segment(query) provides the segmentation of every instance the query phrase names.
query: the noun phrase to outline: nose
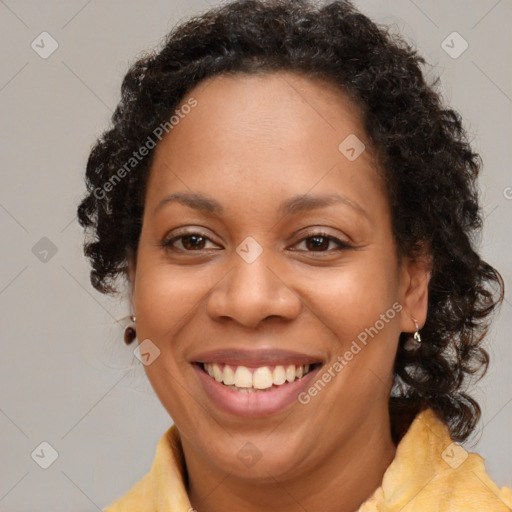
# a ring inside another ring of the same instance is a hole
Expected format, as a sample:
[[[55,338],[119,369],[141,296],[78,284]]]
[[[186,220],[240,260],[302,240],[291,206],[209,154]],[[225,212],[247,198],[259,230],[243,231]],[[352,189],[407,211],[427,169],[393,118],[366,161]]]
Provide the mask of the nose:
[[[270,267],[263,254],[250,264],[240,259],[234,266],[217,284],[209,295],[206,307],[207,314],[214,320],[224,320],[229,318],[248,328],[256,328],[262,320],[273,317],[277,317],[289,321],[298,316],[302,308],[301,300],[278,272]]]

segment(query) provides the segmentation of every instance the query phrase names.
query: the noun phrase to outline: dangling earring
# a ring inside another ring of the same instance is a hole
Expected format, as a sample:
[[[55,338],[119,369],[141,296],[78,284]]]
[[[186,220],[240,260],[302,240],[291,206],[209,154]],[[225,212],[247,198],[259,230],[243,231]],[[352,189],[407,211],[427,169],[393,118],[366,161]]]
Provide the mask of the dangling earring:
[[[416,319],[413,318],[413,320],[415,324],[416,331],[413,336],[414,340],[419,344],[421,343],[421,337],[419,333],[419,327],[417,322]]]
[[[421,337],[419,331],[419,326],[416,319],[412,317],[413,320],[415,325],[416,330],[412,337],[408,338],[404,345],[404,348],[409,351],[414,351],[418,349],[421,343]]]
[[[128,345],[132,343],[136,337],[136,331],[134,327],[129,326],[125,329],[124,336],[124,341],[126,345]],[[132,316],[131,314],[130,319],[134,324],[136,320],[136,318],[133,314]]]

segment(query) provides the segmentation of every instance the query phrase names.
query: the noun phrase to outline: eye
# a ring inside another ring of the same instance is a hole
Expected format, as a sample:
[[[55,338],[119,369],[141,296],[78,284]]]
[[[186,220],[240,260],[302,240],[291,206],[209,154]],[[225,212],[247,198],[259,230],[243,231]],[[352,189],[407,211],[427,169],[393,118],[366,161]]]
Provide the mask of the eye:
[[[162,248],[169,251],[174,250],[178,250],[190,252],[195,251],[201,251],[206,249],[205,245],[208,241],[212,242],[209,238],[198,232],[190,232],[181,234],[168,239],[164,239],[161,243]],[[180,241],[181,247],[176,247],[175,243]]]
[[[161,247],[167,251],[177,251],[190,252],[207,250],[206,244],[209,242],[213,243],[210,238],[199,232],[189,232],[180,234],[168,239],[164,239],[161,243]],[[296,246],[302,243],[306,245],[306,251],[299,249],[302,252],[331,252],[329,249],[330,244],[334,243],[337,247],[333,251],[340,251],[346,249],[350,249],[352,246],[324,232],[310,232],[296,244]],[[175,245],[179,242],[181,247]]]
[[[306,247],[306,252],[332,252],[327,249],[331,243],[337,244],[338,248],[333,250],[341,251],[342,250],[351,248],[352,246],[324,232],[311,232],[306,234],[306,237],[299,241],[298,244],[304,243]]]

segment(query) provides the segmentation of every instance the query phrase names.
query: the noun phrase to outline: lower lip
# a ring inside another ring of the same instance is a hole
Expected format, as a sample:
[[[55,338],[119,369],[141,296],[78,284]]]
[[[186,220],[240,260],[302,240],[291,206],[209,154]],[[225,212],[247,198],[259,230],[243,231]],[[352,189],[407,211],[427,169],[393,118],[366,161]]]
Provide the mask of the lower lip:
[[[302,392],[308,387],[315,376],[321,368],[321,365],[315,368],[302,378],[293,382],[284,384],[270,391],[250,393],[242,393],[232,389],[228,388],[211,377],[203,370],[199,364],[193,364],[194,369],[197,373],[200,381],[206,392],[217,406],[224,411],[237,416],[254,417],[259,417],[274,414],[283,410],[294,402],[298,402],[297,397]]]

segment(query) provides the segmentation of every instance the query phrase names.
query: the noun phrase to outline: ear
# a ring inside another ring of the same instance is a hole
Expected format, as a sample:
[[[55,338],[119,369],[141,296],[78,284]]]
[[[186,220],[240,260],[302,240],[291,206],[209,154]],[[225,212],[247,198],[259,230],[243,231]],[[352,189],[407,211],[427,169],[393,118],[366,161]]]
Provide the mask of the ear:
[[[402,332],[414,332],[416,329],[413,318],[417,320],[420,330],[426,322],[428,303],[428,285],[430,280],[432,268],[432,259],[431,255],[425,252],[421,255],[416,257],[404,257],[401,263],[401,280],[400,303],[402,304],[401,329]]]

